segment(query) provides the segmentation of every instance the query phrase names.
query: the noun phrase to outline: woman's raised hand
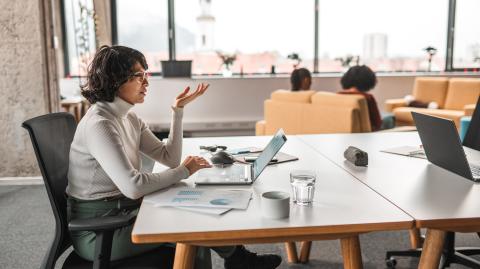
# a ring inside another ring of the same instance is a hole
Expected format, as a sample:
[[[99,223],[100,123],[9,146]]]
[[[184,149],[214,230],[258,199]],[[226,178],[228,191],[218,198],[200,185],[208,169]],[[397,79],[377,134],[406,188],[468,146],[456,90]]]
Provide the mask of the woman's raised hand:
[[[182,108],[186,105],[194,100],[201,95],[208,89],[209,85],[210,84],[203,84],[203,83],[198,85],[196,90],[192,93],[189,93],[190,89],[190,87],[185,88],[183,92],[179,95],[176,97],[174,106],[177,107]]]
[[[197,171],[201,169],[206,168],[212,167],[210,163],[205,159],[203,157],[195,156],[187,156],[187,157],[183,162],[182,164],[189,170],[190,175],[194,174]]]

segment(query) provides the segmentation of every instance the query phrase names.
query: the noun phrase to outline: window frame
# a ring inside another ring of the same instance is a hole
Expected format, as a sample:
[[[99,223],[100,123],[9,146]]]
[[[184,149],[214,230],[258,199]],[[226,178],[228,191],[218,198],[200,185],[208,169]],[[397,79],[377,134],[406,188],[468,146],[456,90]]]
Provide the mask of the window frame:
[[[445,66],[444,70],[439,72],[479,72],[478,68],[453,68],[454,48],[456,0],[448,0],[448,11],[446,49]],[[175,27],[174,8],[175,0],[167,0],[168,20],[168,42],[169,60],[176,60],[175,37]],[[319,72],[319,52],[318,48],[319,42],[319,0],[312,0],[314,16],[314,43],[313,74],[330,73],[332,72]],[[66,38],[66,16],[64,7],[65,1],[60,1],[62,30],[63,40],[62,44],[64,52],[64,71],[65,77],[74,77],[70,73],[68,50],[68,42]],[[110,3],[111,10],[112,44],[118,44],[117,6],[117,0],[111,0]],[[396,72],[378,71],[381,73],[404,73],[409,71]],[[216,77],[217,75],[221,78],[221,74],[208,74],[208,76]],[[155,72],[151,74],[157,76],[162,75],[162,72]],[[255,73],[252,75],[265,75],[271,73]],[[425,71],[429,73],[437,73],[440,71]],[[235,76],[242,75],[238,73],[234,73]],[[285,73],[275,73],[275,75],[280,74],[280,75]]]

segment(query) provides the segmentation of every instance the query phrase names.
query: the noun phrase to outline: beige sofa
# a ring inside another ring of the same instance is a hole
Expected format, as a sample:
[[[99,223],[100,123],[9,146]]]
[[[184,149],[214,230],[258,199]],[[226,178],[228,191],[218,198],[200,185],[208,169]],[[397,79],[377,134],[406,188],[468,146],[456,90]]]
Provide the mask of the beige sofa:
[[[476,103],[480,93],[480,79],[472,78],[447,78],[443,77],[435,78],[420,77],[416,78],[412,95],[414,96],[415,100],[423,102],[430,102],[434,101],[438,103],[439,109],[418,108],[408,107],[404,99],[390,99],[386,101],[385,109],[395,115],[397,125],[414,125],[413,119],[411,115],[412,111],[429,114],[454,120],[455,124],[459,126],[461,116],[472,115]]]
[[[288,90],[276,90],[271,95],[271,99],[264,101],[264,120],[260,121],[256,123],[256,135],[270,135],[275,133],[278,128],[283,128],[287,134],[308,134],[331,133],[341,133],[370,132],[371,128],[367,103],[364,97],[360,95],[342,95],[329,92],[302,91],[298,92],[292,92]]]

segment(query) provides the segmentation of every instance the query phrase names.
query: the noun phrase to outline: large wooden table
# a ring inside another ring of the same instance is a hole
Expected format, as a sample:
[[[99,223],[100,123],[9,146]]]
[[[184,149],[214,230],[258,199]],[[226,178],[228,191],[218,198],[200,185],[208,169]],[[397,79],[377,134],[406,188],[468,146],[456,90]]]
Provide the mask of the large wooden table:
[[[421,144],[417,131],[405,133],[346,134],[324,135],[313,135],[297,136],[303,141],[324,156],[374,190],[413,217],[417,228],[427,228],[427,233],[421,258],[419,268],[438,268],[442,248],[446,231],[465,232],[480,232],[480,185],[434,165],[423,159],[414,158],[380,152],[379,150],[400,146]],[[343,151],[350,145],[355,146],[367,152],[369,159],[369,167],[356,167],[345,161]],[[466,151],[473,159],[480,160],[478,152],[472,151]]]
[[[247,210],[234,210],[221,216],[206,215],[173,208],[159,208],[147,203],[142,203],[132,234],[132,239],[134,243],[177,242],[177,247],[174,268],[192,268],[196,246],[209,246],[285,242],[316,240],[340,239],[345,268],[362,268],[359,239],[358,234],[375,231],[399,230],[412,228],[415,220],[396,206],[329,160],[297,137],[291,135],[281,151],[300,157],[299,161],[268,166],[252,186],[223,187],[217,186],[208,188],[249,189],[253,190],[253,198]],[[314,205],[308,207],[291,205],[290,217],[282,220],[274,220],[263,218],[261,214],[260,194],[266,191],[278,190],[290,193],[289,172],[295,169],[312,169],[317,171]],[[264,147],[271,137],[231,137],[229,138],[205,138],[185,139],[183,155],[199,155],[199,145],[225,145],[231,148],[239,148],[249,146]],[[192,177],[184,183],[193,187]]]

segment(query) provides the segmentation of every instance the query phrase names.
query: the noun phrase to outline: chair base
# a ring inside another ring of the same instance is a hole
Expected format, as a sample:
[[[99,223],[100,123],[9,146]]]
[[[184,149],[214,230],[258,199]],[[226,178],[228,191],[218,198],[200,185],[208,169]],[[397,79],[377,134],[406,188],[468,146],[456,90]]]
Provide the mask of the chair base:
[[[143,254],[129,258],[112,262],[111,263],[109,268],[114,269],[129,269],[133,268],[140,269],[169,269],[173,268],[174,258],[175,252],[175,248],[171,247],[163,247],[163,246]],[[72,251],[67,258],[63,264],[62,269],[92,269],[93,263],[89,261],[85,260],[80,257],[73,251]]]
[[[480,247],[462,247],[454,248],[455,234],[452,232],[447,232],[444,246],[443,251],[440,262],[439,268],[444,268],[448,267],[452,264],[460,264],[470,268],[476,268],[480,269],[480,262],[468,256],[476,255],[480,254]],[[421,257],[422,247],[417,249],[413,249],[401,251],[386,251],[386,264],[388,268],[395,268],[396,262],[394,256],[401,257]]]

